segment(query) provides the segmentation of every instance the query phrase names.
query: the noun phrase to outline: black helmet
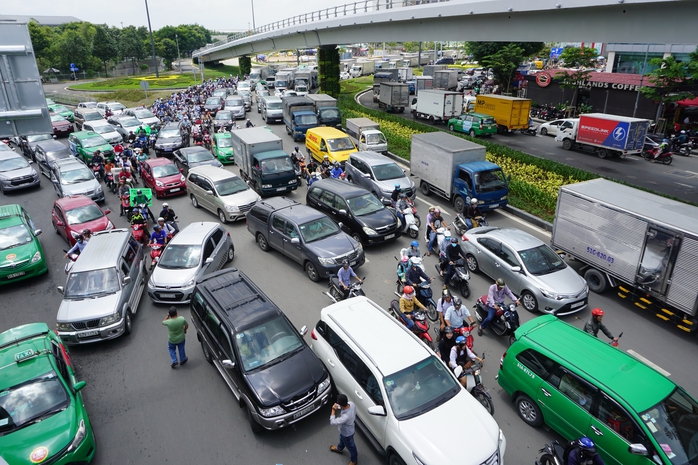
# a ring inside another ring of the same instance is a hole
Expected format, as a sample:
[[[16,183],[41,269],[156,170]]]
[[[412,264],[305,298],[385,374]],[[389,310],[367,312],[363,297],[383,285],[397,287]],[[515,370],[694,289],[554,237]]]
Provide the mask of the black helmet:
[[[458,308],[459,307],[462,305],[462,299],[457,296],[453,296],[453,303],[454,307]]]
[[[454,236],[452,236],[450,242],[453,243],[458,243],[458,238]]]
[[[87,228],[83,230],[82,233],[83,236],[91,236],[91,234],[92,234],[90,229]]]
[[[142,194],[142,190],[140,189],[138,189],[137,192],[138,195]]]
[[[444,330],[445,333],[454,333],[454,329],[450,326],[446,326]]]
[[[81,234],[80,234],[76,236],[76,240],[79,241],[80,241],[84,240],[84,236]]]
[[[348,259],[347,261],[346,259],[342,261],[342,266],[345,267],[343,266],[348,266],[349,264]]]
[[[299,146],[295,146],[295,151],[299,151]]]
[[[505,286],[505,282],[502,278],[498,278],[496,281],[496,285],[500,288]]]

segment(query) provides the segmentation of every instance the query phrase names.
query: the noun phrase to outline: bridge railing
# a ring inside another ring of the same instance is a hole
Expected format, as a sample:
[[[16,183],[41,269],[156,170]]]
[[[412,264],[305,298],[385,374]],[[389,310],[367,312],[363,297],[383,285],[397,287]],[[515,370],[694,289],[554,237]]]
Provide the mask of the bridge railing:
[[[450,1],[448,0],[363,0],[355,2],[332,7],[295,16],[279,21],[261,26],[250,30],[229,35],[226,39],[213,43],[194,51],[192,54],[197,56],[204,53],[208,50],[237,40],[259,34],[323,20],[331,19],[370,12],[386,10],[423,4],[434,3],[438,1]]]

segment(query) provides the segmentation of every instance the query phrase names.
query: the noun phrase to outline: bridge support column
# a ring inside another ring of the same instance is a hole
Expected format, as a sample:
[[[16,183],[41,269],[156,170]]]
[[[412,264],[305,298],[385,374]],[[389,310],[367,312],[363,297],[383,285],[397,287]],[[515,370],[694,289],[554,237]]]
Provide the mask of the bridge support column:
[[[248,56],[240,56],[238,62],[239,62],[239,66],[240,72],[241,77],[250,73],[251,69],[251,58]]]
[[[318,75],[320,83],[320,91],[336,98],[339,97],[340,90],[339,67],[340,62],[339,55],[339,51],[336,45],[321,45],[318,50]]]

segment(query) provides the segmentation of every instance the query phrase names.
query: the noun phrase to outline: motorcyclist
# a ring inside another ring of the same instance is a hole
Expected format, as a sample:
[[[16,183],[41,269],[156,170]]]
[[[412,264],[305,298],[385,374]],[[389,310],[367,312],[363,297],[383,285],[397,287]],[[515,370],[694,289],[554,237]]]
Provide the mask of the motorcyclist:
[[[339,163],[335,162],[333,166],[333,168],[330,172],[330,177],[336,179],[340,177],[343,172]]]
[[[460,259],[465,260],[466,258],[461,248],[457,237],[453,236],[450,240],[450,247],[447,247],[446,258],[446,269],[444,277],[446,285],[448,284],[455,271],[455,265],[456,261]]]
[[[158,217],[157,220],[157,224],[165,234],[166,236],[166,242],[167,244],[176,233],[173,227],[173,226],[170,225],[166,223],[163,217]]]
[[[655,151],[652,159],[651,162],[654,162],[660,155],[669,151],[670,147],[669,140],[665,138]]]
[[[306,181],[310,181],[312,174],[317,172],[318,166],[317,162],[311,157],[309,157],[309,160],[305,168],[305,173]]]
[[[461,328],[466,325],[465,318],[469,320],[470,324],[475,323],[466,305],[463,305],[462,300],[457,296],[452,297],[452,306],[447,309],[444,313],[444,320],[447,326],[451,326],[453,328]]]
[[[142,189],[138,189],[135,196],[131,200],[132,205],[140,206],[140,207],[144,214],[150,216],[152,222],[155,223],[155,218],[152,212],[148,207],[150,200],[144,193]]]
[[[439,248],[439,264],[441,271],[440,275],[443,275],[443,270],[445,270],[447,263],[447,253],[451,243],[451,233],[447,229],[444,233],[444,238]]]
[[[397,273],[398,279],[400,282],[405,283],[405,275],[407,270],[409,266],[408,261],[409,263],[409,258],[406,256],[402,256],[398,263],[397,269]]]
[[[147,227],[147,220],[141,212],[140,208],[134,207],[132,213],[130,223],[132,225],[139,224],[143,225],[144,230],[146,235],[149,236],[150,234]]]
[[[399,183],[395,183],[394,188],[394,189],[391,194],[391,199],[394,205],[395,204],[396,204],[399,198],[399,196],[402,191],[402,189]]]
[[[343,291],[345,300],[348,297],[352,278],[356,278],[359,283],[362,283],[362,281],[355,273],[349,264],[348,260],[342,260],[342,266],[337,273],[337,277],[339,288]]]
[[[172,228],[175,232],[175,234],[179,232],[178,226],[176,222],[177,216],[174,211],[166,201],[162,205],[162,209],[159,214],[159,216],[165,219],[166,224]]]
[[[428,223],[428,228],[430,231],[427,254],[429,257],[434,250],[434,245],[437,239],[437,230],[441,227],[448,229],[448,225],[442,217],[441,218],[440,209],[435,208],[432,214],[431,213],[431,218],[427,217]]]
[[[469,229],[473,228],[478,226],[477,218],[483,216],[478,206],[478,202],[477,198],[471,198],[470,203],[465,211],[466,223]]]
[[[97,166],[100,178],[103,179],[104,177],[104,165],[105,161],[103,156],[102,155],[100,150],[96,150],[93,154],[90,164],[92,167]]]
[[[467,347],[467,339],[463,336],[457,336],[455,344],[450,351],[449,360],[449,365],[453,371],[459,366],[462,366],[464,370],[470,367],[472,362],[475,361],[482,362],[482,359],[480,358]],[[466,376],[461,376],[458,381],[466,388],[467,380]]]
[[[141,149],[135,149],[134,151],[136,159],[137,162],[139,167],[144,162],[149,158],[147,154]]]
[[[415,297],[415,291],[413,287],[408,285],[403,288],[403,293],[399,300],[400,315],[409,330],[414,326],[413,317],[414,306],[426,311],[426,309],[422,303]]]
[[[134,143],[137,137],[133,131],[129,131],[128,140],[129,143],[132,144]]]
[[[126,183],[124,178],[120,177],[119,182],[118,195],[120,199],[130,196],[130,188]],[[123,202],[120,207],[120,216],[124,216],[125,212],[123,204]]]
[[[444,331],[444,335],[439,342],[436,353],[444,362],[448,364],[450,356],[451,349],[455,346],[455,342],[454,331],[452,327],[446,326],[443,331]]]
[[[484,330],[489,325],[496,315],[496,311],[500,309],[500,305],[499,304],[504,302],[505,296],[509,296],[511,300],[515,301],[520,306],[520,302],[507,286],[502,278],[498,278],[494,284],[490,286],[486,303],[488,311],[488,314],[478,329],[478,336],[482,336]]]
[[[70,255],[74,253],[79,255],[84,249],[87,244],[87,242],[82,234],[79,234],[76,238],[76,242],[68,251],[64,256],[64,258],[68,258],[69,256]]]
[[[401,249],[401,256],[403,257],[407,257],[408,259],[414,257],[421,257],[421,254],[419,248],[419,242],[415,240],[414,240],[410,243],[410,247]]]
[[[304,162],[304,157],[300,151],[299,146],[295,146],[293,151],[291,153],[292,162],[301,164],[300,163]]]
[[[153,231],[150,237],[150,241],[148,245],[152,246],[156,244],[163,245],[167,242],[167,236],[165,232],[159,224],[155,224],[153,227]]]
[[[346,175],[346,172],[342,172],[339,178],[342,181],[344,181],[348,182]]]
[[[250,120],[251,119],[247,119],[246,124],[246,128],[250,128],[255,126],[254,125]]]
[[[414,260],[410,259],[408,263],[409,267],[406,273],[406,283],[413,286],[418,286],[422,281],[422,280],[430,282],[435,278],[430,278],[417,264]]]
[[[85,228],[81,233],[86,243],[87,242],[91,239],[92,235],[91,230],[87,228]]]
[[[319,180],[317,172],[312,172],[310,176],[307,181],[308,187],[312,186],[312,184]]]
[[[591,334],[593,334],[596,338],[600,329],[608,338],[615,342],[618,341],[618,338],[613,336],[612,334],[602,322],[604,314],[603,310],[599,308],[594,308],[592,311],[592,319],[584,325],[584,331]]]
[[[411,206],[409,202],[405,193],[400,193],[397,202],[394,202],[396,213],[404,225],[405,221],[404,210],[410,208]]]
[[[676,137],[675,142],[678,146],[685,144],[688,142],[688,137],[685,130],[681,130],[679,135]]]
[[[330,177],[330,172],[332,168],[332,165],[327,154],[325,154],[323,158],[323,160],[320,166],[320,169],[324,177]]]
[[[589,437],[582,437],[572,443],[574,444],[567,455],[564,459],[566,465],[604,465],[603,461],[597,452],[594,442]]]

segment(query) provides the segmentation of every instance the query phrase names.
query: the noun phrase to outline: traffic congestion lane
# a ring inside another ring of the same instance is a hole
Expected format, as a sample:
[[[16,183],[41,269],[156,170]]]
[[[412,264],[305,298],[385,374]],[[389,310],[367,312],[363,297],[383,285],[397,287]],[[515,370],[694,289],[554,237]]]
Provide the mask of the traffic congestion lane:
[[[672,165],[663,165],[651,164],[639,156],[629,156],[623,159],[614,158],[600,159],[594,153],[564,150],[561,143],[555,141],[553,136],[528,136],[517,132],[507,134],[498,134],[491,137],[492,141],[523,152],[571,166],[605,177],[676,197],[684,201],[693,202],[698,194],[698,156],[685,157],[674,155]],[[359,103],[364,106],[378,111],[382,111],[372,99],[372,92],[368,92],[360,96]],[[410,110],[406,109],[404,113],[390,113],[395,116],[413,120]],[[442,124],[432,125],[446,132],[446,126]],[[431,124],[425,120],[417,120],[422,124]]]

